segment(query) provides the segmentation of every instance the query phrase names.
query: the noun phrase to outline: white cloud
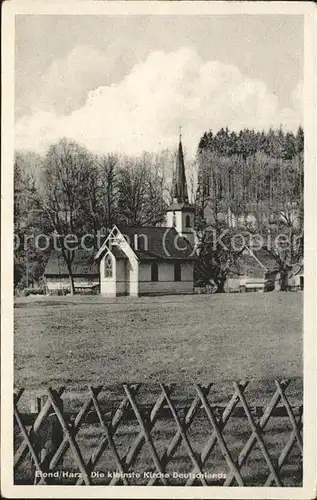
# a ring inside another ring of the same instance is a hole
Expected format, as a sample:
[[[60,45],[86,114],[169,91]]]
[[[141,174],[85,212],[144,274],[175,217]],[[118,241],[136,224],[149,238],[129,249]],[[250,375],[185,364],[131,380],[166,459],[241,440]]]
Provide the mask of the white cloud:
[[[237,129],[244,127],[267,128],[282,125],[286,128],[295,129],[301,121],[301,111],[298,99],[300,89],[295,90],[293,95],[294,109],[281,109],[278,98],[268,90],[262,81],[250,79],[241,73],[237,67],[224,64],[218,61],[204,62],[192,48],[182,48],[175,52],[166,53],[159,51],[151,53],[142,63],[136,64],[128,74],[117,84],[99,86],[93,90],[89,91],[85,103],[74,112],[60,115],[56,113],[39,111],[18,121],[16,128],[16,147],[43,151],[49,143],[65,136],[79,141],[92,150],[104,152],[115,151],[134,154],[144,150],[155,151],[165,147],[175,147],[179,126],[183,126],[184,142],[189,153],[193,154],[202,133],[210,128],[215,131],[222,126]],[[80,72],[73,69],[74,53],[66,59],[72,68],[67,72],[64,60],[64,72],[67,76],[64,88],[66,97],[72,100]],[[58,64],[45,79],[51,81],[52,89],[60,68]],[[93,71],[95,60],[88,71]]]
[[[115,51],[108,47],[107,54],[94,47],[81,45],[77,45],[69,52],[65,58],[55,59],[38,81],[36,92],[36,99],[33,92],[33,99],[32,106],[33,110],[48,111],[53,110],[61,114],[67,114],[71,111],[75,110],[84,105],[87,97],[87,93],[93,88],[109,83],[111,80],[111,70],[115,61]]]

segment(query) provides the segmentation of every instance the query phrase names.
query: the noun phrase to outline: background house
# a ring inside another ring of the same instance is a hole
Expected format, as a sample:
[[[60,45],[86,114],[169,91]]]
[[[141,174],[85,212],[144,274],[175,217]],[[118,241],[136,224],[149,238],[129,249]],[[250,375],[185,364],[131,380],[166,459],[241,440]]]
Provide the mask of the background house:
[[[265,249],[255,250],[246,247],[234,266],[228,274],[224,289],[230,293],[237,292],[266,291],[266,283],[271,270],[276,269],[276,261]]]
[[[304,269],[303,262],[297,264],[294,264],[288,273],[288,281],[286,289],[290,291],[300,291],[304,289]],[[279,271],[276,267],[276,269],[269,270],[266,276],[266,291],[281,291],[281,276]]]
[[[293,266],[292,270],[290,271],[289,276],[288,287],[290,291],[299,291],[304,289],[304,268],[303,263],[299,263],[299,264]]]
[[[99,268],[97,264],[93,259],[94,255],[92,251],[85,251],[81,249],[78,249],[73,251],[75,252],[72,264],[72,268],[74,279],[75,292],[80,293],[98,293],[99,289]],[[70,292],[70,282],[69,273],[62,254],[61,250],[52,250],[51,254],[45,269],[44,277],[47,293],[52,294],[62,294]]]

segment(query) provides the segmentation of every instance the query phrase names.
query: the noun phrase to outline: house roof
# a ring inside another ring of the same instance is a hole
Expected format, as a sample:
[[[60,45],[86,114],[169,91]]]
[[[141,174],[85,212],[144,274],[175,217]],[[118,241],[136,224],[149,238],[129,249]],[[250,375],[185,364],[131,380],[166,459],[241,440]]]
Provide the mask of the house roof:
[[[241,255],[236,262],[231,268],[228,274],[228,277],[246,276],[250,277],[259,278],[263,278],[266,272],[257,262],[253,257],[245,255]]]
[[[141,260],[173,260],[177,259],[182,260],[191,260],[195,259],[193,247],[187,239],[179,235],[175,228],[159,227],[145,227],[141,226],[125,227],[121,226],[119,229],[121,233],[127,241],[137,256]],[[115,245],[111,245],[111,251],[114,252]],[[100,257],[101,253],[96,256]]]
[[[270,252],[264,248],[260,248],[262,249],[256,250],[252,249],[252,251],[255,256],[261,263],[266,269],[268,271],[275,271],[278,267],[278,265],[276,259],[272,256]]]
[[[304,272],[304,268],[303,263],[298,263],[293,266],[290,272],[290,276],[288,277],[292,277],[298,275],[302,275]]]
[[[230,277],[243,275],[251,277],[258,278],[262,277],[269,271],[274,271],[277,267],[275,259],[272,257],[268,251],[264,249],[247,251],[247,250],[240,255],[228,274]]]
[[[88,251],[80,249],[76,249],[74,257],[72,264],[73,275],[99,275],[99,268],[98,263],[93,261],[94,254],[92,251]],[[52,250],[44,272],[44,276],[69,275],[69,273],[64,259],[61,250],[54,249]]]

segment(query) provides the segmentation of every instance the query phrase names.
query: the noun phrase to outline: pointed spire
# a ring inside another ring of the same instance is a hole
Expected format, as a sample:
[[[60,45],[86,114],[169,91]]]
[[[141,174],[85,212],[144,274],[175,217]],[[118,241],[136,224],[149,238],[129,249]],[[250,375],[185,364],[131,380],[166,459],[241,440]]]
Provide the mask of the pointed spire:
[[[175,202],[182,203],[188,203],[188,195],[186,179],[185,170],[183,150],[182,145],[182,140],[181,127],[180,125],[179,141],[175,173],[173,180],[173,190],[172,195]]]

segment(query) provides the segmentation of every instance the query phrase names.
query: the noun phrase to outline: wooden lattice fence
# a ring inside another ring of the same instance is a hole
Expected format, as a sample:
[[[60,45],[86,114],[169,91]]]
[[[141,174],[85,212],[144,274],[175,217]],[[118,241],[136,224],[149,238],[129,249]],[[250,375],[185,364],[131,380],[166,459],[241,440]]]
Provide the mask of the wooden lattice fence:
[[[64,388],[54,389],[48,387],[46,397],[37,398],[37,406],[32,412],[21,409],[24,390],[20,389],[14,393],[14,419],[15,441],[14,468],[16,484],[68,484],[85,485],[96,484],[125,485],[230,485],[300,486],[302,482],[302,405],[297,395],[295,403],[288,393],[291,381],[275,381],[273,386],[263,394],[251,392],[249,382],[234,382],[231,394],[216,392],[214,384],[204,387],[199,384],[192,387],[192,397],[181,398],[177,397],[177,386],[158,384],[155,390],[148,390],[145,384],[121,385],[122,398],[117,390],[114,398],[105,398],[103,387],[89,387],[89,397],[82,393],[80,404],[78,395],[70,394],[70,411],[66,406],[66,394]],[[265,405],[253,403],[254,398],[258,401],[266,399]]]

